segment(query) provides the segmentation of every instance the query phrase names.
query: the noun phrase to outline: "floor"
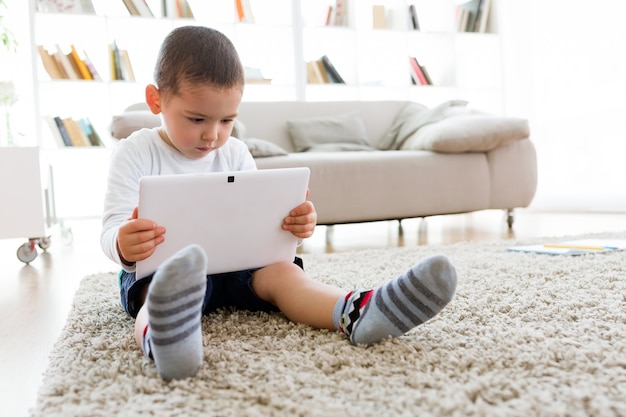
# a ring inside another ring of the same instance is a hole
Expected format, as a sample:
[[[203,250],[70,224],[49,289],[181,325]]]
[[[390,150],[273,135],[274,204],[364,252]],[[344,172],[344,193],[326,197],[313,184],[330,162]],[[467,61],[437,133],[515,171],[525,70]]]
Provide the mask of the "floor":
[[[56,227],[51,230],[51,246],[28,265],[22,264],[15,255],[18,247],[27,239],[0,240],[0,263],[3,274],[3,284],[0,293],[0,402],[6,416],[23,417],[34,404],[43,373],[47,366],[47,358],[63,327],[75,292],[81,279],[88,274],[118,270],[117,266],[103,256],[99,246],[99,222],[95,220],[76,220],[65,224],[64,228]],[[306,241],[300,252],[316,253],[441,243],[451,243],[470,240],[485,240],[570,235],[595,232],[626,231],[626,213],[605,214],[547,213],[519,210],[512,231],[506,226],[504,213],[500,211],[488,211],[469,214],[432,217],[425,221],[413,219],[403,221],[401,231],[396,221],[336,226],[332,228],[319,226],[314,236]]]

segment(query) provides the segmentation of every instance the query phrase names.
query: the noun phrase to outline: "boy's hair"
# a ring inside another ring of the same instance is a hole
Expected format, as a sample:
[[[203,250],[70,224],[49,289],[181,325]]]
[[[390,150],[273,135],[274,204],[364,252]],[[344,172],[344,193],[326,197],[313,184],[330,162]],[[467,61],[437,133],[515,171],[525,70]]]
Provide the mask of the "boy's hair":
[[[231,41],[222,33],[214,29],[200,26],[184,26],[172,30],[167,36],[161,45],[154,72],[154,80],[161,93],[166,95],[178,93],[182,80],[193,84],[208,84],[217,88],[244,88],[244,70],[237,52]]]

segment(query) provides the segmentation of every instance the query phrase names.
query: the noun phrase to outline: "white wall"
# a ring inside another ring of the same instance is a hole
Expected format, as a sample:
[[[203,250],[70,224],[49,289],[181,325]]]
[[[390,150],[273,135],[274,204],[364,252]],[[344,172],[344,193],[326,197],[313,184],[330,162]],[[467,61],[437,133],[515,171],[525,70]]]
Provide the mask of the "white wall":
[[[626,103],[626,26],[623,19],[626,14],[626,2],[619,0],[597,0],[593,2],[578,0],[500,0],[500,29],[503,34],[507,114],[528,117],[531,123],[531,133],[538,150],[539,172],[538,193],[531,207],[537,209],[597,211],[626,211]]]

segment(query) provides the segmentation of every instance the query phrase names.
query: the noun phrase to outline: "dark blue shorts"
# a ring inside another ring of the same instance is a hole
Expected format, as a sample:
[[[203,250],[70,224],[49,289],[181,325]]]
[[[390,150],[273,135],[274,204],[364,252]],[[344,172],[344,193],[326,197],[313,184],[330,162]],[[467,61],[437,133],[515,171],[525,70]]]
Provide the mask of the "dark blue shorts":
[[[251,288],[252,275],[257,269],[219,274],[207,275],[207,285],[203,307],[203,313],[206,315],[220,308],[234,308],[242,310],[270,312],[279,311],[277,307],[259,298]],[[135,319],[143,303],[142,294],[145,288],[152,280],[152,275],[136,280],[134,272],[130,273],[122,270],[119,275],[120,296],[122,306],[127,313]],[[294,263],[303,268],[302,258],[296,257]]]

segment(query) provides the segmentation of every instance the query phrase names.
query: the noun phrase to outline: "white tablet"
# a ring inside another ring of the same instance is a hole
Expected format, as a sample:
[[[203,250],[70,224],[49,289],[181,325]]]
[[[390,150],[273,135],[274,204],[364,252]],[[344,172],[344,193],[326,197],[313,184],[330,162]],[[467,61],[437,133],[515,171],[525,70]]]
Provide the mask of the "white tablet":
[[[184,247],[194,243],[204,247],[208,260],[207,275],[262,267],[280,261],[293,261],[299,239],[289,232],[281,229],[284,219],[291,210],[306,200],[310,171],[307,167],[290,168],[197,174],[145,176],[140,179],[138,213],[139,217],[153,220],[166,229],[165,240],[150,257],[137,263],[136,276],[141,278],[153,273],[162,262]]]

